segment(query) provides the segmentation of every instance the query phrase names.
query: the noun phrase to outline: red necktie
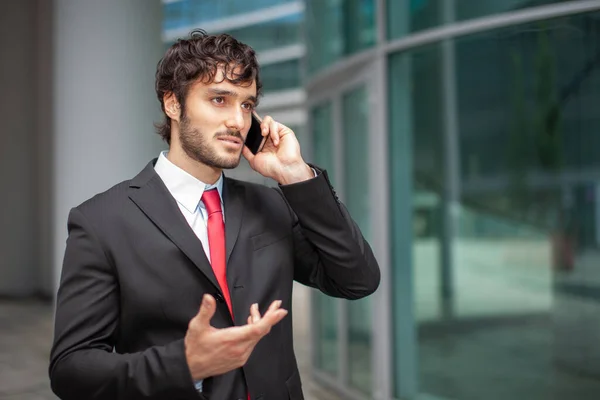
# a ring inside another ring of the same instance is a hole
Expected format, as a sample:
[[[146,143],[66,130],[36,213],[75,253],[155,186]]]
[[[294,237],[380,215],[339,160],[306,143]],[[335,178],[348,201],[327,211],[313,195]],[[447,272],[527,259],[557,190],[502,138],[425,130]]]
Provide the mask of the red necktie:
[[[225,230],[220,197],[217,189],[212,189],[203,192],[202,199],[206,207],[208,214],[208,221],[207,226],[210,251],[211,264],[216,277],[230,312],[233,317],[230,295],[226,278],[226,261]]]
[[[202,198],[208,213],[208,221],[207,226],[210,251],[211,264],[216,277],[224,296],[231,315],[233,317],[230,295],[226,278],[226,260],[225,231],[220,196],[216,189],[204,191]],[[250,400],[250,395],[248,392],[247,399]]]

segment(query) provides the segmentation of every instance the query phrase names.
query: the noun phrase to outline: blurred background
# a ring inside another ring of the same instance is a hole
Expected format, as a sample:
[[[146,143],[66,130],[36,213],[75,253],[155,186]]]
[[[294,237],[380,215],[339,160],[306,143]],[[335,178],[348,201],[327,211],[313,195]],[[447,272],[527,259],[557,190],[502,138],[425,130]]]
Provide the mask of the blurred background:
[[[495,400],[500,399],[599,399],[600,390],[600,1],[478,0],[0,0],[0,175],[3,188],[0,197],[0,399],[52,399],[47,376],[53,305],[66,237],[66,218],[71,207],[137,173],[164,147],[152,126],[162,118],[154,90],[155,66],[168,46],[194,28],[230,33],[258,50],[265,95],[258,110],[295,129],[305,158],[327,169],[338,192],[373,247],[382,269],[382,283],[376,294],[359,302],[333,299],[298,285],[295,291],[296,348],[307,399]],[[228,175],[272,185],[244,164]]]

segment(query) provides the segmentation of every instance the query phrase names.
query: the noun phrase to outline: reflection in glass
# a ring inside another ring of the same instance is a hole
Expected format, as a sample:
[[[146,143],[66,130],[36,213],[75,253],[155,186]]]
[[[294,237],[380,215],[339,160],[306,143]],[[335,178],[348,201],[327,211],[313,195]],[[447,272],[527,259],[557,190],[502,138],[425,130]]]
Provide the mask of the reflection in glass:
[[[528,8],[551,4],[554,3],[564,2],[564,0],[497,0],[491,1],[469,0],[462,0],[458,1],[455,1],[455,13],[458,20],[463,20],[481,17],[499,13],[522,10]]]
[[[312,110],[313,138],[313,144],[314,160],[317,165],[328,172],[329,179],[332,181],[332,185],[335,186],[334,153],[332,132],[333,134],[332,117],[332,107],[331,103],[326,103],[317,107]]]
[[[312,73],[329,65],[346,55],[352,54],[375,45],[376,39],[375,14],[375,0],[348,0],[344,1],[332,0],[307,0],[306,25],[308,60],[308,71]]]
[[[398,38],[413,32],[434,28],[453,21],[444,21],[444,6],[449,7],[454,15],[454,21],[461,21],[494,15],[499,13],[512,12],[529,8],[556,3],[564,2],[564,0],[412,0],[408,1],[387,1],[388,11],[388,38]]]
[[[317,338],[316,343],[316,364],[317,368],[334,376],[338,374],[339,369],[338,362],[338,339],[337,316],[337,300],[318,291],[314,291],[313,299],[313,315],[317,316],[316,325]],[[335,172],[333,159],[334,159],[332,134],[333,130],[332,123],[332,111],[331,102],[313,108],[312,113],[314,163],[328,172],[329,177],[333,184]]]
[[[313,309],[313,313],[317,318],[316,324],[317,328],[316,355],[316,365],[318,369],[335,377],[339,372],[338,359],[338,339],[337,316],[337,308],[336,299],[326,295],[319,291],[315,291],[312,299]]]
[[[274,64],[269,64],[261,67],[260,74],[263,85],[263,92],[266,93],[276,91],[286,90],[300,87],[301,83],[300,64],[300,60],[292,60]]]
[[[301,43],[301,27],[303,15],[298,13],[287,17],[274,20],[265,23],[237,29],[228,30],[225,32],[249,45],[257,52],[290,45]]]
[[[209,1],[187,0],[180,0],[163,3],[163,30],[192,26],[202,28],[202,22],[208,22],[237,15],[280,5],[287,3],[294,3],[298,0],[227,0]]]
[[[391,93],[391,122],[409,112],[414,122],[409,131],[392,130],[391,135],[410,135],[413,141],[413,233],[415,300],[418,324],[421,392],[452,399],[596,399],[600,390],[600,220],[600,114],[596,111],[600,98],[600,13],[593,13],[521,25],[460,38],[454,44],[456,73],[452,82],[444,81],[443,68],[449,67],[439,44],[392,56],[390,63],[391,90],[407,90],[410,101],[396,101],[402,97]],[[459,126],[460,204],[455,210],[459,223],[452,262],[454,282],[450,313],[444,312],[444,303],[440,297],[440,266],[441,222],[444,157],[444,114],[450,105],[443,100],[455,101]],[[457,86],[455,99],[446,97],[450,83]],[[412,88],[398,85],[408,72]]]
[[[369,145],[367,132],[369,124],[368,109],[368,93],[365,87],[361,87],[344,95],[342,101],[344,144],[344,184],[345,192],[344,201],[348,209],[367,240],[371,238],[370,220],[368,167],[369,163],[368,153]],[[371,297],[360,300],[348,302],[348,347],[349,375],[350,385],[368,394],[372,393],[371,363],[372,348],[371,343]]]

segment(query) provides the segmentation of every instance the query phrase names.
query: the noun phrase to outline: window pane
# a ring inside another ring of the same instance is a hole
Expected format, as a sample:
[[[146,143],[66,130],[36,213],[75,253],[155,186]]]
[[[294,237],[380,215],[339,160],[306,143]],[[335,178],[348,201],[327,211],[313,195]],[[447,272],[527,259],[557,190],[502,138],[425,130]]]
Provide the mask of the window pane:
[[[436,397],[459,399],[596,399],[600,390],[600,269],[600,134],[600,115],[596,110],[600,99],[600,58],[599,54],[600,12],[520,25],[461,38],[454,42],[455,74],[443,74],[452,57],[445,57],[441,43],[391,57],[390,68],[392,147],[403,142],[403,134],[412,137],[413,169],[413,253],[414,287],[419,343],[419,379],[421,391]],[[444,188],[445,155],[449,147],[443,144],[448,125],[445,115],[457,113],[459,189],[458,204],[449,207]],[[452,249],[450,281],[442,277],[443,244]],[[457,224],[453,236],[444,235],[444,213],[451,209]],[[409,131],[399,129],[407,115],[412,121]],[[392,189],[401,184],[392,168]],[[450,285],[450,296],[441,296],[443,286]],[[394,236],[391,241],[397,246],[403,238]]]
[[[564,2],[565,0],[453,0],[411,0],[409,1],[388,1],[388,37],[393,38],[401,37],[409,33],[437,27],[446,23],[444,19],[444,4],[454,3],[454,21],[460,21],[513,11],[555,3]]]
[[[337,376],[339,370],[338,361],[338,338],[337,315],[337,308],[336,299],[326,295],[319,291],[315,291],[312,298],[313,302],[313,315],[316,316],[317,335],[316,348],[316,368],[333,376]]]
[[[343,56],[352,54],[374,45],[376,41],[375,12],[375,0],[308,0],[306,16],[307,32],[308,68],[309,72],[313,73],[334,62]]]
[[[346,94],[343,98],[344,168],[345,195],[344,201],[352,216],[359,226],[367,241],[370,237],[370,210],[368,185],[369,181],[369,159],[368,155],[369,143],[368,136],[369,126],[368,99],[366,87],[362,87]]]
[[[263,85],[263,92],[271,92],[291,89],[300,87],[301,84],[300,79],[300,60],[292,60],[279,63],[266,65],[261,67],[260,74]]]
[[[318,291],[315,291],[313,298],[313,314],[317,319],[316,324],[317,330],[316,356],[317,368],[334,376],[339,372],[338,359],[338,347],[337,300]],[[332,108],[330,102],[312,109],[311,113],[313,130],[314,163],[320,167],[327,170],[331,181],[335,174],[333,159],[334,155],[333,150],[332,131]]]
[[[298,141],[303,155],[308,152],[310,141],[308,136],[308,132],[304,124],[289,123],[285,120],[278,119],[275,113],[272,114],[275,120],[287,126],[294,132],[296,137]]]
[[[169,2],[163,5],[164,16],[163,25],[163,29],[172,29],[194,25],[200,28],[202,27],[201,23],[233,16],[244,13],[253,12],[266,8],[281,5],[287,3],[293,3],[298,0],[227,0],[209,1],[187,0]]]
[[[359,226],[367,241],[371,237],[369,197],[369,183],[368,174],[369,168],[368,151],[369,145],[367,132],[369,127],[367,90],[363,87],[346,94],[343,98],[344,167],[344,174],[345,192],[344,201],[350,213]],[[348,344],[349,378],[351,386],[367,394],[372,393],[371,366],[371,355],[372,351],[371,340],[371,314],[371,297],[360,300],[348,302]]]
[[[314,162],[320,167],[328,171],[328,175],[334,186],[335,176],[333,142],[332,107],[330,102],[326,104],[316,107],[312,111],[313,137],[313,146]]]
[[[299,43],[301,42],[301,32],[302,14],[294,14],[294,15],[279,19],[270,21],[266,23],[233,30],[229,30],[226,32],[241,41],[251,46],[256,51],[267,50]]]

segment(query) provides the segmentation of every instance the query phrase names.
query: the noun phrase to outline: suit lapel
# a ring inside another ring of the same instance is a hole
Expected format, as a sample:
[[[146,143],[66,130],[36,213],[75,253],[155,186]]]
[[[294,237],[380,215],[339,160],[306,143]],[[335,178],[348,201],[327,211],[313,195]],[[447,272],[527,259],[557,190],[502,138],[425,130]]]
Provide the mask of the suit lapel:
[[[235,181],[225,177],[224,183],[223,196],[225,216],[226,248],[226,258],[229,272],[229,260],[232,253],[238,237],[242,221],[243,213],[243,187],[235,183]]]
[[[137,176],[130,182],[129,197],[144,213],[196,266],[213,284],[217,289],[219,286],[211,266],[206,256],[202,245],[180,211],[176,202],[154,169],[155,159]],[[226,218],[228,216],[226,207]]]
[[[226,248],[227,272],[227,278],[232,304],[234,316],[246,315],[247,310],[244,306],[245,302],[241,300],[245,299],[242,281],[240,279],[240,274],[247,265],[242,265],[230,262],[231,256],[235,247],[240,231],[242,222],[244,205],[244,187],[234,180],[225,178],[223,189],[223,197],[225,216]],[[245,318],[234,318],[234,324],[240,325],[245,323]]]

